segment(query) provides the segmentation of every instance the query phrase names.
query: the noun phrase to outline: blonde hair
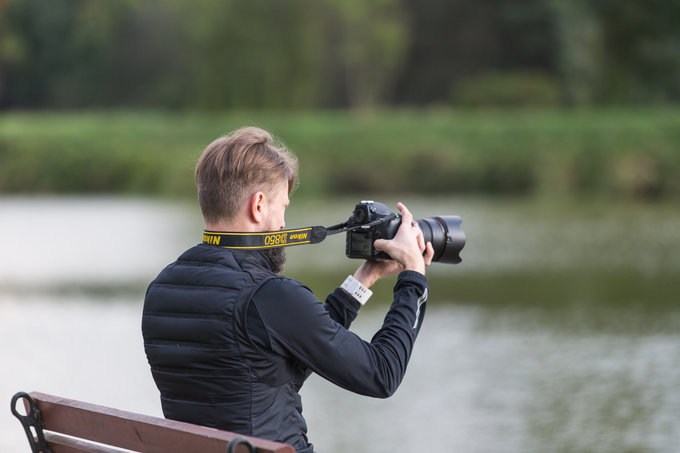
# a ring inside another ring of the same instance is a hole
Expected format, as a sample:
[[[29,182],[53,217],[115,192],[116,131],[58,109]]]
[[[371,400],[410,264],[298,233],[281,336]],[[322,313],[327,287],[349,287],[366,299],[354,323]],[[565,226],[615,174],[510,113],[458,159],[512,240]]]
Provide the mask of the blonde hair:
[[[297,181],[297,159],[280,141],[276,140],[265,130],[255,127],[244,127],[215,140],[204,150],[197,163],[195,173],[199,204],[206,222],[215,222],[232,219],[238,212],[243,202],[255,191],[271,192],[276,185],[284,180],[288,182],[288,191],[291,192]]]

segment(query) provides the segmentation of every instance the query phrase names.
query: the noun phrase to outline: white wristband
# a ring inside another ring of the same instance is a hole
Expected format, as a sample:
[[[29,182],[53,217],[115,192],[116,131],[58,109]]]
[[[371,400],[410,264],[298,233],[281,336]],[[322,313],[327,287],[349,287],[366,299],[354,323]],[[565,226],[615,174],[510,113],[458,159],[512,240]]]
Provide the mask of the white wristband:
[[[370,290],[359,281],[351,275],[349,275],[342,284],[341,288],[347,292],[353,297],[363,306],[371,296],[373,291]]]

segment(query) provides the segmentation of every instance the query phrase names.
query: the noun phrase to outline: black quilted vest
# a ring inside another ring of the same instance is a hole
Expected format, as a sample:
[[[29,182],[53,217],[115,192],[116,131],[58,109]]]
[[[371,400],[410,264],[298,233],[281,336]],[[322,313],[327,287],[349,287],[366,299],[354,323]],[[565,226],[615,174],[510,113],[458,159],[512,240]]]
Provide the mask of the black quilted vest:
[[[301,404],[298,391],[305,376],[296,377],[276,387],[260,382],[249,367],[241,349],[249,347],[242,333],[246,310],[253,292],[263,281],[274,276],[267,258],[260,252],[246,251],[240,252],[202,244],[190,249],[163,270],[148,288],[143,309],[142,328],[145,350],[155,382],[160,391],[163,412],[166,418],[182,421],[293,444],[299,449],[304,449],[306,442],[306,425],[301,414]]]

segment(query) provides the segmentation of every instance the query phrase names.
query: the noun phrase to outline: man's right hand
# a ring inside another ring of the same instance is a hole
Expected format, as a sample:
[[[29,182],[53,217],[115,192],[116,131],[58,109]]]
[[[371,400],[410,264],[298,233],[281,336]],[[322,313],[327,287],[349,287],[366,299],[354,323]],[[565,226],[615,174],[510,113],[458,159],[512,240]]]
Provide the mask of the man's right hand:
[[[403,203],[398,203],[397,206],[402,216],[402,220],[399,228],[394,238],[390,240],[379,239],[374,242],[374,247],[378,250],[386,253],[402,266],[403,270],[413,270],[425,274],[425,267],[431,263],[434,252],[431,243],[425,244],[422,231],[417,224],[413,221],[413,216]]]
[[[412,270],[425,274],[425,267],[430,265],[435,251],[430,243],[425,244],[422,230],[413,221],[413,216],[401,202],[397,204],[402,217],[402,222],[394,238],[389,240],[379,239],[374,242],[375,249],[389,254],[393,260],[385,260],[381,261],[369,260],[362,264],[353,276],[367,287],[371,286],[374,282],[383,277],[395,274],[404,270]]]

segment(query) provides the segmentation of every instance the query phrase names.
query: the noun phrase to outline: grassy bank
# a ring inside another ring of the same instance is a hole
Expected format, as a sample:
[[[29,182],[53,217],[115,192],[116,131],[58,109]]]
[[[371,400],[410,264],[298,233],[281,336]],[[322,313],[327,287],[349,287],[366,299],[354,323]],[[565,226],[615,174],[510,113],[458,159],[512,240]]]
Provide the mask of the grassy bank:
[[[194,195],[193,166],[204,146],[218,136],[245,124],[263,126],[282,138],[300,158],[302,183],[299,194],[386,194],[398,192],[435,193],[471,193],[517,195],[592,195],[623,198],[680,198],[680,109],[555,111],[551,110],[507,111],[399,110],[357,114],[344,112],[238,112],[224,113],[80,112],[4,113],[0,115],[0,191],[4,193],[119,193],[188,196]]]

